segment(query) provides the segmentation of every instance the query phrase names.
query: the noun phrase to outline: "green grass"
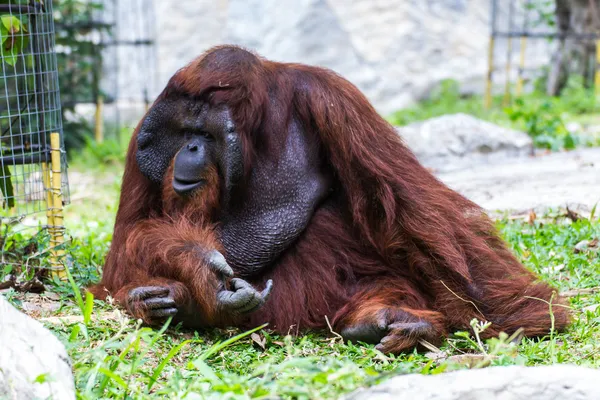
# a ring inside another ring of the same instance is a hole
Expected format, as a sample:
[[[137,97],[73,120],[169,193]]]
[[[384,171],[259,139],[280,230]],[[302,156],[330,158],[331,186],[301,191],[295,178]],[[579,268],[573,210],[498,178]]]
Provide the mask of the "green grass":
[[[284,398],[305,399],[335,398],[356,388],[372,385],[400,373],[434,374],[468,366],[569,363],[599,367],[600,360],[600,308],[595,308],[600,300],[600,262],[598,249],[576,251],[575,246],[582,241],[600,238],[600,223],[596,217],[582,218],[574,222],[557,210],[529,224],[522,219],[503,218],[498,223],[500,230],[524,264],[564,292],[568,292],[575,317],[573,324],[566,333],[555,334],[542,340],[525,339],[518,345],[510,344],[505,336],[479,345],[473,331],[452,335],[435,354],[410,353],[395,357],[385,356],[369,345],[342,343],[338,336],[328,332],[314,332],[298,337],[273,335],[266,328],[240,338],[237,330],[212,330],[201,333],[183,331],[176,327],[158,331],[145,328],[112,305],[84,298],[78,299],[69,284],[50,284],[51,295],[42,295],[36,302],[57,304],[56,309],[32,312],[64,342],[72,359],[78,395],[82,399],[111,398],[264,398],[276,395]],[[89,194],[86,200],[67,207],[67,226],[72,236],[67,251],[75,285],[81,287],[98,278],[98,269],[109,246],[118,190],[118,181],[113,172],[104,172],[93,178],[97,182],[106,182],[104,191]],[[32,297],[10,291],[4,294],[18,307]],[[29,239],[17,235],[12,248],[16,258]]]

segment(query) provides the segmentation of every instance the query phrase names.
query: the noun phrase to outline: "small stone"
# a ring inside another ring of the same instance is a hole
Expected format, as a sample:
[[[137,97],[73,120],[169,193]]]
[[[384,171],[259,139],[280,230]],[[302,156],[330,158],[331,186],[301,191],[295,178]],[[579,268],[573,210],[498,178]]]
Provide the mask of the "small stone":
[[[575,134],[583,132],[583,127],[580,123],[574,122],[568,122],[565,127],[571,134]]]
[[[594,312],[600,307],[600,304],[592,304],[594,305],[587,306],[583,308],[583,311],[588,311],[593,313]]]

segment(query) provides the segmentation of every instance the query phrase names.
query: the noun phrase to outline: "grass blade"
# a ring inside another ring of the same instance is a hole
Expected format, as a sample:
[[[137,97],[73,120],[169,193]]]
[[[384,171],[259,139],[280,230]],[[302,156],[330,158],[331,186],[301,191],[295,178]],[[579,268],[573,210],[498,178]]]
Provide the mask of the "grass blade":
[[[83,310],[83,321],[86,326],[88,326],[91,319],[94,303],[94,297],[92,293],[88,291],[86,291],[86,298]]]
[[[205,377],[214,385],[223,383],[221,379],[217,375],[214,371],[205,361],[200,358],[198,358],[192,362],[193,366]]]
[[[128,386],[124,380],[112,371],[104,367],[100,367],[97,371],[109,377],[122,388],[127,391],[128,387]]]
[[[11,172],[8,165],[2,165],[2,175],[0,178],[0,189],[3,195],[6,202],[6,208],[11,209],[15,207],[14,189],[11,177]]]
[[[214,354],[233,343],[247,336],[251,335],[251,334],[268,326],[268,322],[264,324],[251,330],[244,332],[233,337],[223,342],[219,342],[214,345],[208,350],[203,354],[200,357],[201,360],[205,360]]]
[[[178,345],[171,349],[167,356],[161,362],[157,367],[154,372],[150,379],[150,381],[147,386],[148,392],[152,387],[158,378],[169,361],[186,345],[192,341],[191,339],[182,342]]]

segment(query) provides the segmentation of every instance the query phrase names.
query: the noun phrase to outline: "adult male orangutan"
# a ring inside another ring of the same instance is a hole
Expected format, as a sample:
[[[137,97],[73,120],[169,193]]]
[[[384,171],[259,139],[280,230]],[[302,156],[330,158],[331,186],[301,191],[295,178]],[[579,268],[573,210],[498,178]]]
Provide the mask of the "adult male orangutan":
[[[176,73],[140,123],[129,147],[112,245],[104,266],[102,282],[91,290],[99,297],[111,295],[134,315],[153,325],[170,316],[194,328],[231,325],[249,328],[268,321],[271,329],[281,332],[326,328],[326,315],[345,339],[375,343],[381,351],[395,353],[414,347],[421,339],[436,343],[452,329],[467,329],[472,318],[492,322],[484,336],[511,333],[522,327],[526,336],[546,335],[552,327],[549,303],[563,303],[549,286],[541,282],[512,255],[481,208],[441,183],[418,162],[393,129],[374,109],[356,87],[330,70],[306,65],[271,62],[233,45],[213,48]],[[561,331],[569,322],[567,307],[554,306],[554,328]]]

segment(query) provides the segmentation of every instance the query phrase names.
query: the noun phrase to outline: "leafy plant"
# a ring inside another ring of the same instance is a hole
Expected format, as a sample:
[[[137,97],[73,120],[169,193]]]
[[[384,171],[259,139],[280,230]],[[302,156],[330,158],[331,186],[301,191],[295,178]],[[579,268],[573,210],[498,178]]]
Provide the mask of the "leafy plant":
[[[109,138],[100,143],[89,137],[84,137],[85,145],[77,154],[73,156],[73,160],[74,164],[91,168],[97,168],[102,169],[103,167],[118,166],[123,165],[130,135],[124,132],[117,138]]]
[[[485,110],[480,96],[466,95],[461,94],[459,82],[449,79],[441,81],[439,85],[433,89],[428,98],[416,105],[396,112],[389,117],[390,122],[396,125],[401,126],[431,118],[447,114],[464,113],[491,120],[500,120],[505,118],[501,110],[496,109],[490,110]]]
[[[511,120],[516,122],[520,121],[524,122],[525,130],[532,138],[535,146],[552,150],[569,149],[574,149],[576,145],[576,140],[573,136],[567,129],[561,117],[554,110],[551,101],[545,101],[540,105],[527,103],[522,99],[516,99],[514,105],[505,110]]]
[[[553,97],[546,95],[541,88],[525,94],[515,100],[511,106],[502,109],[502,95],[493,96],[493,108],[484,109],[482,96],[461,94],[458,82],[450,80],[444,81],[431,93],[430,97],[414,106],[396,112],[387,119],[394,125],[404,125],[447,114],[464,113],[504,126],[526,132],[532,137],[536,147],[554,150],[571,149],[577,146],[587,146],[600,145],[600,139],[581,132],[570,132],[565,121],[576,120],[582,116],[592,116],[599,112],[599,108],[593,90],[585,87],[583,77],[571,76],[561,96]]]
[[[54,2],[59,85],[61,90],[61,101],[63,117],[63,129],[67,150],[80,149],[86,145],[86,138],[92,137],[93,129],[88,120],[78,115],[75,108],[78,103],[94,103],[97,95],[101,94],[99,86],[103,61],[103,46],[99,38],[110,34],[111,29],[110,25],[102,22],[100,16],[103,9],[103,4],[101,0],[60,0]]]
[[[0,56],[3,62],[13,67],[17,63],[18,57],[27,48],[29,41],[28,26],[28,17],[25,15],[21,15],[22,20],[11,14],[4,14],[0,16],[0,35],[1,39]]]
[[[14,192],[14,187],[12,181],[12,175],[10,169],[8,165],[2,165],[1,171],[0,182],[0,191],[2,192],[4,199],[2,207],[10,209],[14,207],[15,203]]]
[[[30,35],[28,27],[29,23],[28,15],[18,14],[18,17],[10,13],[5,13],[0,15],[0,62],[5,64],[4,69],[14,68],[20,56],[24,54],[28,48]],[[14,188],[12,180],[11,172],[8,165],[1,165],[0,187],[3,197],[2,208],[13,208],[15,203],[14,194]],[[16,5],[21,4],[17,0]],[[32,60],[24,60],[24,62],[28,61]],[[14,122],[10,122],[11,126]]]
[[[537,27],[541,26],[548,27],[553,27],[556,25],[555,6],[556,0],[539,0],[532,2],[525,2],[525,9],[530,12],[534,13],[532,20],[532,27]]]

